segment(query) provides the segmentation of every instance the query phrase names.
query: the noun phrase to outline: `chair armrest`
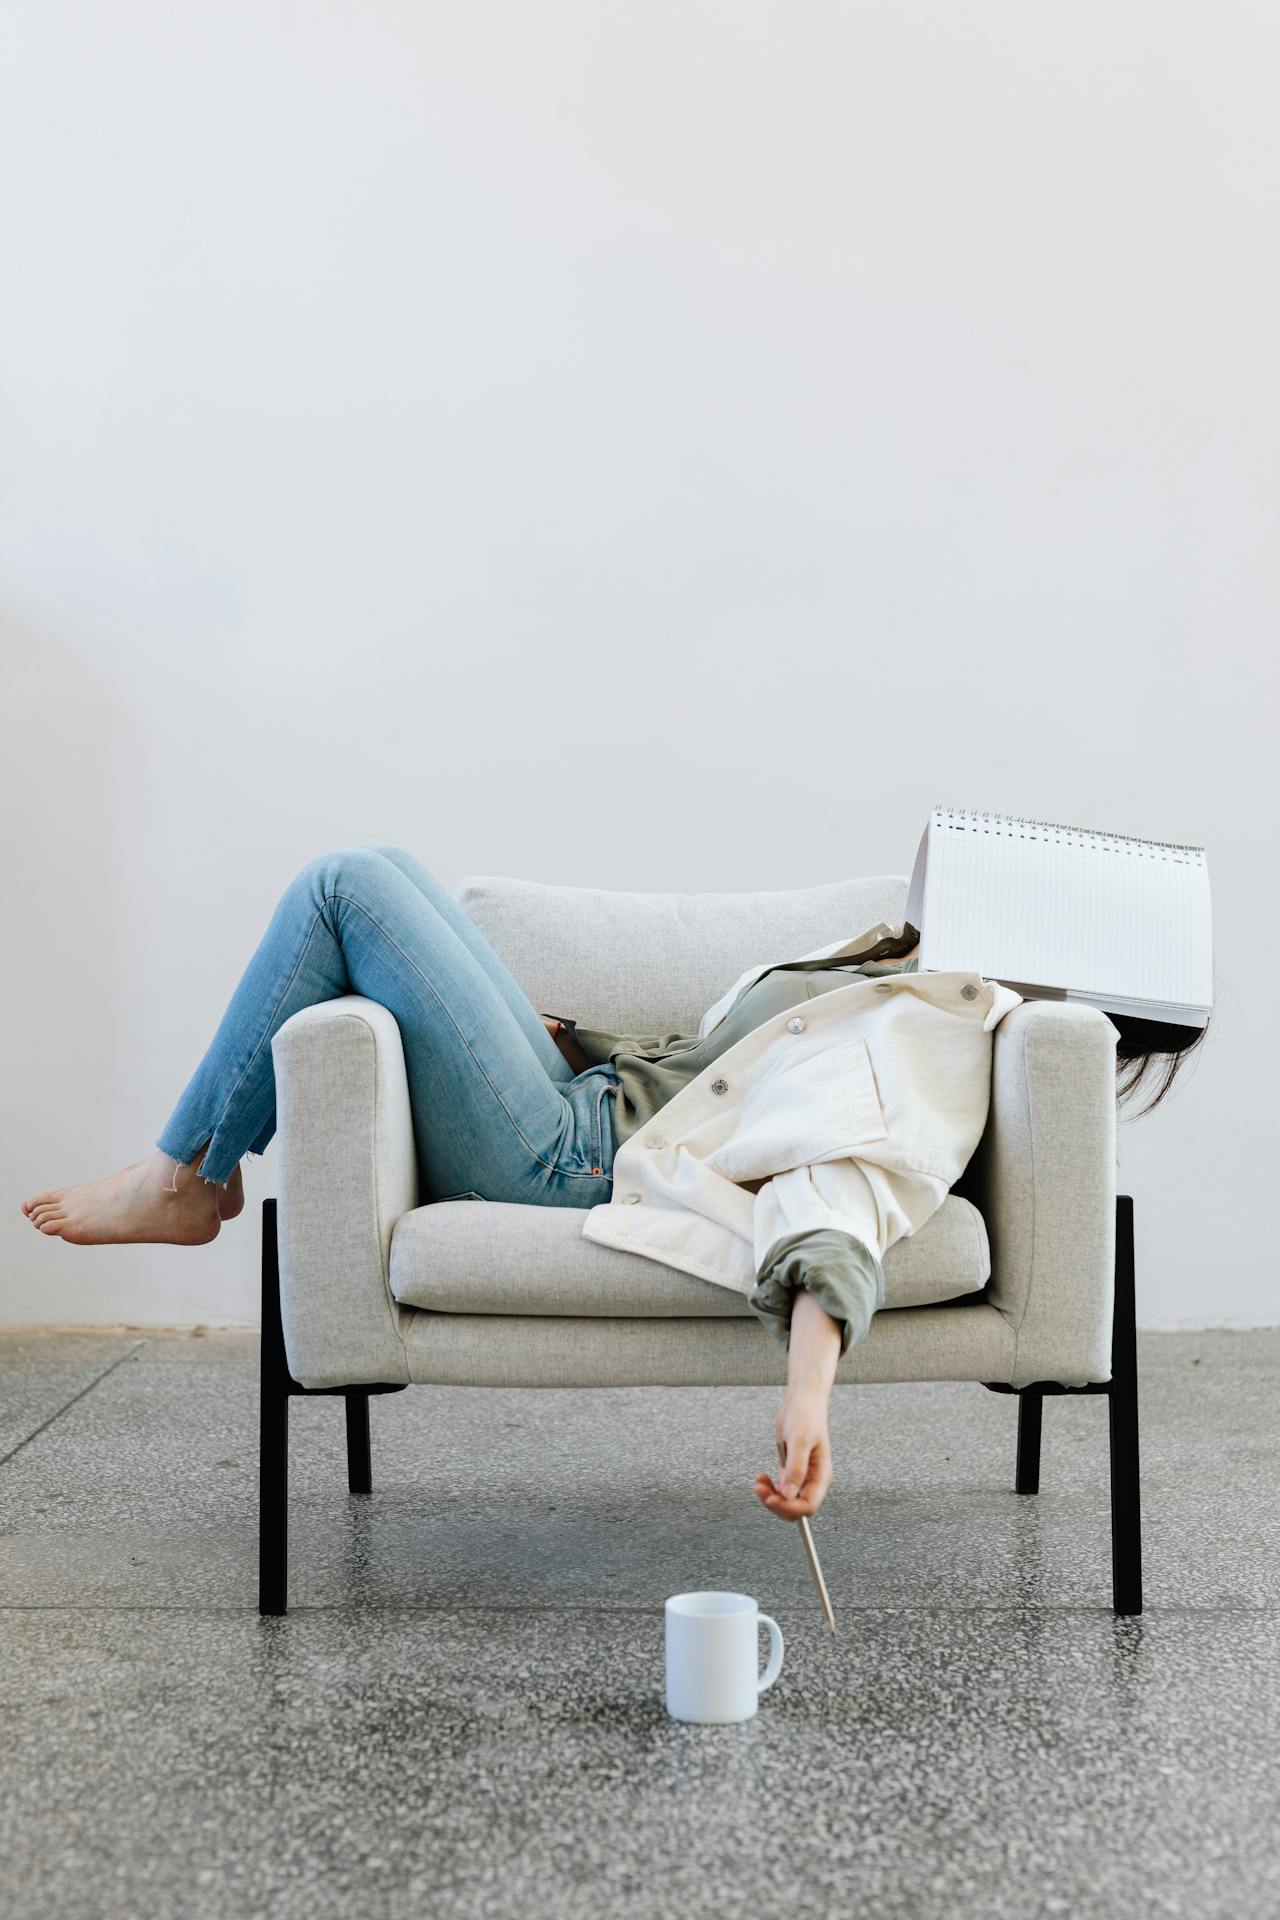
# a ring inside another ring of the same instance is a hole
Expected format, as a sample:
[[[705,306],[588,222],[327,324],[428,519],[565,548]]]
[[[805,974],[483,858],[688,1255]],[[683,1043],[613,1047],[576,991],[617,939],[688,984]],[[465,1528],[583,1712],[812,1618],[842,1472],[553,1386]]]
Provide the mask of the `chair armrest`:
[[[397,1220],[417,1203],[417,1167],[403,1050],[397,1022],[386,1008],[361,996],[343,996],[300,1011],[283,1024],[272,1041],[276,1084],[279,1187],[277,1211],[282,1322],[289,1370],[296,1381],[310,1388],[382,1383],[407,1384],[409,1378],[401,1331],[405,1313],[392,1298],[388,1282],[390,1243]]]
[[[1073,1385],[1107,1381],[1111,1373],[1116,1175],[1115,1027],[1099,1010],[1074,1003],[1025,1000],[1002,1018],[994,1031],[991,1101],[987,1124],[972,1165],[972,1196],[984,1217],[991,1245],[992,1275],[985,1297],[1004,1315],[1016,1339],[1008,1383],[1019,1387],[1043,1379]]]

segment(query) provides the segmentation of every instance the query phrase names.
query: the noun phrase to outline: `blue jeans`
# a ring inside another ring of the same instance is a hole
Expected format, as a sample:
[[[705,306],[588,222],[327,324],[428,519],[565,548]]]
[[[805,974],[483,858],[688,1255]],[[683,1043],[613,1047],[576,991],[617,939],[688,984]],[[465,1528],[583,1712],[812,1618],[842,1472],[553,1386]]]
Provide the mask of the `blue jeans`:
[[[610,1199],[614,1151],[611,1094],[619,1082],[609,1062],[574,1074],[530,1002],[474,923],[440,883],[412,856],[394,847],[361,847],[334,851],[308,863],[289,885],[227,1008],[213,1040],[155,1145],[184,1165],[208,1142],[200,1172],[205,1179],[225,1185],[243,1153],[264,1151],[276,1125],[272,1037],[290,1016],[308,1006],[352,992],[381,1003],[394,1015],[402,1036],[423,1200],[472,1196],[493,1201],[588,1207]]]

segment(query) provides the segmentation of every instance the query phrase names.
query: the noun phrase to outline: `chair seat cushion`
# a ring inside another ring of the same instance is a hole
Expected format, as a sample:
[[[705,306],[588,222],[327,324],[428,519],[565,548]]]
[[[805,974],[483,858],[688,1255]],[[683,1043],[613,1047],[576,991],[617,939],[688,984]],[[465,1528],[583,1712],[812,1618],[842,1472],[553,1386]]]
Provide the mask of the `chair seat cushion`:
[[[707,1318],[755,1316],[745,1296],[641,1255],[602,1245],[582,1235],[583,1209],[458,1199],[427,1204],[402,1215],[393,1234],[390,1262],[390,1290],[401,1305],[446,1313],[576,1317]],[[931,1305],[981,1291],[991,1272],[985,1224],[974,1204],[952,1193],[918,1232],[893,1246],[885,1258],[886,1309]]]

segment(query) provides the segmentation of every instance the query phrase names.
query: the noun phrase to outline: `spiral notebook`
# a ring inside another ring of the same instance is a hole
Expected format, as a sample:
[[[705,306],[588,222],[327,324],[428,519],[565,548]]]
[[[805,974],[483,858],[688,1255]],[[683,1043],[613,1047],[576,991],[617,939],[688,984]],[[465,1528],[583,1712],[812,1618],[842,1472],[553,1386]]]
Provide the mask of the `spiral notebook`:
[[[933,810],[920,843],[907,898],[906,919],[921,931],[920,970],[975,970],[1014,988],[1025,997],[1079,1001],[1111,1012],[1194,1026],[1206,1026],[1212,1006],[1212,935],[1209,883],[1204,849],[1048,822],[939,806]]]

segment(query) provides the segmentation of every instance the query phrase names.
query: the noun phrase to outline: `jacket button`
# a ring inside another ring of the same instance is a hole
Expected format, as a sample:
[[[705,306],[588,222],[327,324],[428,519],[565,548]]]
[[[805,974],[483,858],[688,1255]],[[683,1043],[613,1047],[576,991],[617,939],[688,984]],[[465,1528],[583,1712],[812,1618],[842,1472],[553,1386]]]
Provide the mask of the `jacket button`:
[[[665,1138],[656,1134],[647,1138],[645,1142],[646,1147],[650,1149],[656,1150],[664,1148],[667,1144]]]
[[[961,993],[962,997],[968,1000],[972,1000],[978,996],[978,990],[972,983],[967,983],[961,987]]]
[[[729,1089],[729,1085],[726,1079],[718,1077],[710,1083],[711,1090],[714,1094],[719,1095],[726,1093]]]
[[[629,1192],[621,1196],[623,1204],[634,1204],[639,1202],[641,1197],[639,1193],[635,1192]]]
[[[797,1016],[788,1020],[786,1024],[788,1032],[795,1034],[802,1032],[805,1028],[806,1023],[802,1017]]]

